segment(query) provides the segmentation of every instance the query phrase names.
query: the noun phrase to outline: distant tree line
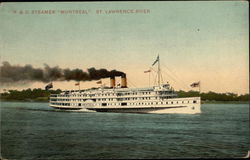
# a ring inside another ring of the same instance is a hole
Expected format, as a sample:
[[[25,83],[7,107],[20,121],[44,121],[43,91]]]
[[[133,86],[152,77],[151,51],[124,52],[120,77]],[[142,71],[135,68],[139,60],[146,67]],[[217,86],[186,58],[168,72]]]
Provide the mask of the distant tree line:
[[[178,96],[181,97],[193,97],[200,96],[202,101],[249,101],[249,94],[239,95],[238,95],[234,93],[216,93],[211,91],[206,93],[200,93],[196,91],[190,91],[186,92],[181,90],[179,91],[177,91]]]
[[[49,99],[49,95],[52,94],[57,94],[63,92],[59,89],[55,90],[45,90],[38,88],[33,89],[33,90],[29,88],[29,89],[24,90],[20,91],[16,90],[10,90],[7,92],[1,93],[1,97],[0,95],[1,100],[10,101],[42,101],[47,102]]]
[[[34,88],[36,89],[28,89],[20,91],[16,90],[10,90],[7,92],[1,93],[0,96],[1,100],[10,101],[42,101],[47,102],[49,99],[49,95],[52,94],[58,94],[62,92],[60,89],[54,90],[45,90],[38,88]],[[178,93],[178,97],[193,97],[200,96],[202,101],[249,101],[249,94],[239,95],[238,95],[234,93],[220,93],[210,92],[212,91],[205,93],[200,93],[196,91],[185,91],[179,90],[181,91],[176,91],[177,95]]]

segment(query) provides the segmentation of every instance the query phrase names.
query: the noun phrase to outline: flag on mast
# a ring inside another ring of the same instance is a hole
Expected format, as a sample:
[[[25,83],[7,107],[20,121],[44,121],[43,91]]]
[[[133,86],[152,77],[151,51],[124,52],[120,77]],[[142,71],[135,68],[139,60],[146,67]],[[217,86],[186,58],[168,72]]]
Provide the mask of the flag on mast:
[[[146,71],[144,71],[144,73],[148,73],[152,71],[150,69]]]
[[[79,86],[81,84],[78,82],[74,84],[76,85],[74,86]]]
[[[157,58],[152,65],[153,67],[159,60],[159,56],[158,54]]]
[[[50,90],[48,89],[53,88],[53,86],[52,82],[50,83],[49,84],[45,86],[45,90]]]
[[[195,82],[190,85],[190,86],[194,88],[195,87],[199,87],[200,86],[200,82]]]
[[[99,84],[102,84],[102,81],[100,80],[95,83]]]

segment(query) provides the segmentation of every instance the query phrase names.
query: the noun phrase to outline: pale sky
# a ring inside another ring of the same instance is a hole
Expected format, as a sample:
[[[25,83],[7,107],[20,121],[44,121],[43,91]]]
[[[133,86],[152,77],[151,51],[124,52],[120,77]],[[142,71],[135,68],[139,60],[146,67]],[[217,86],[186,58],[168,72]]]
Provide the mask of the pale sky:
[[[79,68],[85,70],[90,67],[111,69],[115,69],[127,73],[129,87],[147,87],[149,83],[149,75],[142,72],[149,69],[159,53],[164,82],[168,82],[177,90],[192,90],[189,86],[192,82],[201,81],[201,92],[213,91],[218,92],[232,92],[240,94],[249,93],[249,16],[249,6],[247,1],[209,1],[197,2],[193,1],[185,2],[171,1],[167,2],[79,2],[75,3],[69,2],[56,2],[36,3],[32,2],[18,3],[2,3],[0,10],[0,33],[1,63],[6,60],[12,65],[22,65],[30,64],[37,68],[43,68],[45,63],[52,67],[57,66],[70,69]],[[9,89],[44,88],[44,83],[36,82],[22,85],[1,86],[1,90],[5,88]],[[77,89],[73,80],[69,82],[54,82],[54,89]],[[145,9],[148,13],[128,13],[122,14],[118,13],[108,14],[104,11],[117,10]],[[89,14],[60,14],[60,10],[85,10]],[[97,87],[96,81],[91,82],[81,82],[81,88]],[[56,14],[38,14],[37,10],[54,10]],[[150,80],[152,86],[156,75],[151,75]],[[109,79],[104,79],[105,84],[109,87]],[[102,10],[102,14],[97,14],[95,10]],[[21,11],[27,11],[27,14],[20,14]],[[154,69],[157,69],[155,64]]]

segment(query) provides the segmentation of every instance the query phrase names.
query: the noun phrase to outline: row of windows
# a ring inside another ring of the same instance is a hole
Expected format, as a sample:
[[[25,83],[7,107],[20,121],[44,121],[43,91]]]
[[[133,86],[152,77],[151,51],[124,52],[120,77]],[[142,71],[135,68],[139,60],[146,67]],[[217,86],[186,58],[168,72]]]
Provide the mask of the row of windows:
[[[117,98],[118,101],[133,100],[145,100],[156,99],[159,97],[141,97],[135,98],[137,97],[133,97],[129,98]],[[106,101],[112,101],[117,99],[107,98],[108,99],[102,98],[104,99],[97,99],[97,101],[102,101],[100,100],[104,101],[108,100]]]
[[[50,103],[53,105],[57,105],[66,106],[70,106],[70,103]]]
[[[160,97],[142,97],[136,98],[132,97],[134,98],[117,98],[118,101],[134,100],[150,100],[157,99]],[[52,97],[51,101],[84,101],[88,99],[53,99]],[[114,101],[117,99],[113,98],[104,98],[100,99],[93,99],[95,102],[95,100],[98,101]],[[172,98],[172,96],[165,96],[167,97],[163,97],[166,98]]]
[[[94,104],[84,103],[85,104],[79,103],[52,103],[50,104],[55,105],[68,106],[84,106],[82,105],[89,106]],[[93,105],[97,105],[99,104],[95,104]]]
[[[95,99],[98,101],[113,101],[118,100],[118,101],[133,100],[147,100],[158,99],[158,97],[137,97],[139,98],[135,97],[131,97],[129,98],[116,98],[118,99],[114,98],[107,98]],[[51,98],[51,101],[84,101],[88,99],[55,99]],[[166,96],[163,98],[171,98],[174,96]]]
[[[144,94],[142,95],[147,94],[151,94],[151,92],[133,92],[131,93],[127,92],[123,92],[125,93],[121,93],[121,95],[133,95]]]
[[[147,100],[145,99],[150,100],[151,98],[149,97],[145,97],[141,98],[119,98],[116,100],[121,100],[119,101],[126,100],[135,100],[139,99],[140,100]],[[51,98],[51,101],[84,101],[87,99],[55,99]],[[100,98],[102,99],[97,99],[97,101],[114,101],[117,99],[113,98]],[[152,98],[153,99],[157,99],[157,96],[156,98]]]
[[[131,100],[147,100],[154,99],[158,99],[158,97],[140,97],[138,98],[119,98],[117,99],[118,101]],[[52,97],[51,101],[84,101],[87,99],[53,99]],[[100,99],[97,99],[97,101],[115,101],[116,99],[114,98],[104,98]]]
[[[50,101],[70,101],[74,99],[52,99],[51,97]]]
[[[142,95],[146,94],[144,95],[149,94],[151,94],[151,92],[136,92],[128,93],[130,92],[126,92],[122,93],[118,93],[116,94],[117,93],[113,93],[99,94],[101,93],[97,94],[80,94],[76,95],[78,94],[74,94],[68,95],[69,94],[63,95],[51,95],[51,97],[85,97],[90,96],[88,97],[101,96],[109,96],[124,95],[131,95],[144,94]]]
[[[124,106],[125,105],[153,105],[157,104],[155,105],[163,104],[179,104],[190,103],[194,102],[192,103],[197,103],[197,101],[193,100],[195,101],[176,101],[176,103],[174,101],[168,102],[147,102],[131,103],[102,103],[102,106],[106,106],[108,105],[113,106],[120,105]],[[66,106],[70,106],[70,103],[50,103],[53,105],[59,105]],[[91,105],[89,104],[84,103],[86,104],[76,103],[71,105],[75,105],[77,106],[86,105]],[[93,104],[96,105],[100,105],[98,104]]]
[[[176,101],[173,101],[169,102],[146,102],[132,103],[102,103],[106,105],[103,106],[112,105],[110,106],[117,105],[123,105],[124,107],[124,104],[129,105],[153,105],[157,104],[155,105],[164,104],[181,104],[188,103],[192,103],[192,101],[178,101],[174,102]],[[193,103],[198,103],[195,101],[193,101]]]

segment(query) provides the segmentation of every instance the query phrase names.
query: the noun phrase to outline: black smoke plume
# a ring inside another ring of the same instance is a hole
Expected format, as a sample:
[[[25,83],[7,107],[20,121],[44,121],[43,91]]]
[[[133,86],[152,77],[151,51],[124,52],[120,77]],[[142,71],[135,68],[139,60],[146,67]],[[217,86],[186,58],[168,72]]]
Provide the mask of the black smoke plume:
[[[32,65],[18,66],[20,65],[11,65],[8,61],[7,63],[6,61],[2,63],[0,75],[0,82],[3,83],[12,83],[24,81],[34,81],[47,82],[45,83],[52,81],[68,81],[72,80],[79,81],[85,81],[98,80],[102,78],[105,78],[117,76],[123,76],[126,74],[122,72],[114,70],[109,71],[106,69],[95,69],[94,67],[90,68],[88,68],[86,73],[80,69],[63,69],[57,66],[55,67],[51,67],[46,64],[44,64],[44,68],[43,69],[39,68],[33,68]]]

